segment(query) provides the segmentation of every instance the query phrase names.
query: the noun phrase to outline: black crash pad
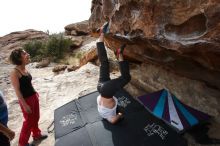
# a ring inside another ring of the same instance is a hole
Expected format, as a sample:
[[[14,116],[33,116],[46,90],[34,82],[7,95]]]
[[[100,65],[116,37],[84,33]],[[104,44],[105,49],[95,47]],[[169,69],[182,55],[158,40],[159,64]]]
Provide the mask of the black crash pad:
[[[97,110],[97,103],[96,99],[98,95],[98,92],[94,92],[74,100],[62,106],[55,110],[54,116],[55,122],[55,137],[56,141],[55,146],[186,146],[187,144],[186,140],[180,135],[162,121],[152,115],[138,102],[126,92],[122,90],[115,95],[119,102],[119,105],[124,108],[124,119],[117,124],[113,125],[109,123],[105,120],[100,117]]]

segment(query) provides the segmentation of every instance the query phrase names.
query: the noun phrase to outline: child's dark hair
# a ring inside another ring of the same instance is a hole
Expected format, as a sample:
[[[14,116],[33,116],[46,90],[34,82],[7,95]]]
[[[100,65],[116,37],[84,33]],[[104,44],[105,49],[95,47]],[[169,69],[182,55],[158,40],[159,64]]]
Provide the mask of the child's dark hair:
[[[23,52],[23,49],[21,48],[17,48],[19,49],[14,49],[11,53],[9,57],[10,62],[15,65],[21,65],[22,63],[21,56]]]

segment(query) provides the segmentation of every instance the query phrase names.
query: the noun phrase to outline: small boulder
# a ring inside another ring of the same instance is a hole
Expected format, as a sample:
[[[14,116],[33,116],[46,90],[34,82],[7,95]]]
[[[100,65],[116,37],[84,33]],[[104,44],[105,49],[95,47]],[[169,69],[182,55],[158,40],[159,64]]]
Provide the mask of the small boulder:
[[[52,71],[56,73],[62,71],[64,71],[67,67],[67,65],[57,65],[59,66],[55,66]]]
[[[76,66],[72,65],[73,66],[69,66],[67,69],[68,72],[74,71],[78,69],[79,67],[80,66]]]
[[[36,65],[36,68],[40,68],[47,67],[50,63],[50,59],[48,58],[43,58],[45,59],[41,59],[43,60]]]

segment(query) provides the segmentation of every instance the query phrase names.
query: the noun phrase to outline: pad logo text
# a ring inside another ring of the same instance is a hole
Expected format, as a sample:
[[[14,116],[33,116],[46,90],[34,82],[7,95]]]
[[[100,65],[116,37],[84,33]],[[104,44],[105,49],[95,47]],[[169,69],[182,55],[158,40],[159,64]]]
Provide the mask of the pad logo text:
[[[131,103],[131,101],[127,98],[123,96],[122,96],[118,98],[118,105],[124,107],[124,108],[128,106],[127,105]]]
[[[161,126],[157,124],[153,123],[152,124],[148,124],[144,129],[148,136],[151,136],[157,134],[155,135],[161,136],[159,137],[163,140],[165,140],[166,136],[168,135],[168,131],[167,131]]]
[[[71,114],[63,116],[61,120],[60,119],[60,123],[62,126],[63,127],[70,125],[76,124],[75,123],[77,119],[77,114],[73,113],[71,113]]]

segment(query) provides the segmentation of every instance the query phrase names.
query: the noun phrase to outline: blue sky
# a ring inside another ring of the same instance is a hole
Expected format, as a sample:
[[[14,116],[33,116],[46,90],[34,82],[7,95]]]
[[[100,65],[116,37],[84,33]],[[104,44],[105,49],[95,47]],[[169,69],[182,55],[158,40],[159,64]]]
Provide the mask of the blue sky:
[[[64,31],[64,27],[69,24],[89,19],[90,14],[91,0],[1,0],[0,5],[0,37],[14,31],[22,31],[28,29],[34,29],[38,30],[45,31],[49,30],[50,33],[56,33]]]

